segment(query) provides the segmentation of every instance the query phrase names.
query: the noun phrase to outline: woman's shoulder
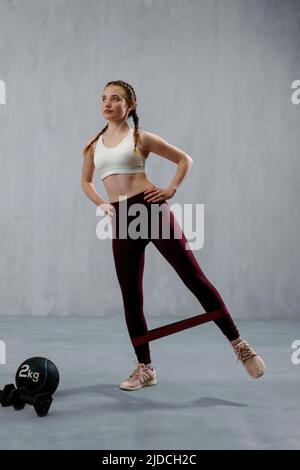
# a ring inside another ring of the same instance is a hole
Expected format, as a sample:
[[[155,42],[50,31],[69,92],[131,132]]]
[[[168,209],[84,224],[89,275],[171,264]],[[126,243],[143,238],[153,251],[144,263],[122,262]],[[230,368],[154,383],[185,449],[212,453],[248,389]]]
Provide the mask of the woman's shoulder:
[[[147,151],[147,147],[149,132],[146,130],[139,127],[138,130],[138,147],[139,149],[143,154],[145,158],[148,156],[149,152]]]
[[[147,130],[143,129],[142,130],[139,126],[138,130],[139,136],[141,140],[145,140],[147,138],[148,132]]]
[[[90,139],[89,140],[86,145],[87,146],[92,145],[96,145],[96,144],[98,141],[100,137],[100,133],[102,132],[99,132]]]
[[[139,128],[139,138],[141,145],[141,146],[144,150],[149,152],[152,147],[156,144],[162,142],[163,140],[159,135],[149,131],[142,129]]]
[[[88,154],[93,156],[95,148],[100,137],[101,132],[98,132],[95,136],[86,143],[84,147],[83,154],[86,155]]]
[[[155,138],[155,134],[152,133],[145,129],[143,129],[139,128],[139,141],[142,148],[147,149],[147,148],[149,144],[154,135]]]

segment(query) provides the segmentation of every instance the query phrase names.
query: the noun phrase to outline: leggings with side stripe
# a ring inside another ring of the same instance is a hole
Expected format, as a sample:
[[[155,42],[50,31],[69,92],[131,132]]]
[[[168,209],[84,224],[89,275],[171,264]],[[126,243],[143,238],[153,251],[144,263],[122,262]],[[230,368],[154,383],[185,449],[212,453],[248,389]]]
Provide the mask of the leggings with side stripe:
[[[126,199],[110,203],[114,206],[115,213],[112,219],[112,247],[117,277],[121,290],[128,332],[131,339],[149,333],[143,310],[143,279],[145,247],[151,241],[164,257],[173,267],[189,290],[193,293],[207,312],[222,308],[224,316],[220,318],[213,320],[230,342],[241,336],[221,297],[216,289],[205,276],[191,250],[184,247],[189,245],[182,230],[169,206],[167,200],[156,202],[145,201],[143,191]],[[149,342],[134,347],[138,361],[146,364],[151,362]],[[135,231],[143,233],[139,238],[130,236],[131,232],[127,229],[134,219],[140,219]],[[164,238],[162,224],[168,226],[170,236]],[[159,228],[159,233],[151,232],[151,224]],[[143,204],[142,211],[138,211],[138,206],[132,209],[133,204]],[[151,205],[155,205],[158,209],[154,217]],[[125,213],[125,233],[124,224],[121,219]],[[119,229],[123,231],[123,235],[119,235]]]

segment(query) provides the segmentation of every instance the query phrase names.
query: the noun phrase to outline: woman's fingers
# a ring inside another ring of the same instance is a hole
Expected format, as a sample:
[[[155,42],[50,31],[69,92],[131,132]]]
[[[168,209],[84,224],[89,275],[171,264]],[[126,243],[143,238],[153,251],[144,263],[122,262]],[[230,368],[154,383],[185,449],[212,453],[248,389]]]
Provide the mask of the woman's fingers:
[[[147,192],[147,194],[151,194],[151,193],[159,191],[159,188],[151,188],[153,189],[148,189]],[[143,193],[146,194],[146,192]]]
[[[158,189],[157,187],[153,186],[154,187],[149,188],[143,192],[145,193],[143,194],[149,193],[149,191],[152,191]]]
[[[159,194],[155,196],[154,196],[147,200],[147,202],[159,202],[157,201],[162,200],[162,196],[163,195]]]
[[[148,193],[144,198],[144,200],[150,200],[148,199],[155,196],[153,195],[157,195],[160,191],[160,189],[155,189],[153,190],[152,188],[151,192]]]

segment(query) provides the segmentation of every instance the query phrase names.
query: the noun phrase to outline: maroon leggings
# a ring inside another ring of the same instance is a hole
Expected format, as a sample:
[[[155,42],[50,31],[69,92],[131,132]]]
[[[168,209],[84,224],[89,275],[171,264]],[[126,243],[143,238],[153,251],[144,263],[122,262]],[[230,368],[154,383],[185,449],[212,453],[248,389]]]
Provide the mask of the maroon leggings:
[[[149,202],[144,200],[144,193],[142,192],[123,200],[111,203],[115,209],[115,214],[112,219],[112,247],[116,271],[122,294],[125,316],[129,334],[131,339],[149,333],[143,310],[143,279],[145,248],[150,240],[165,258],[174,268],[184,283],[196,297],[207,313],[222,307],[225,316],[213,320],[230,342],[239,337],[239,332],[220,295],[216,289],[205,276],[191,250],[185,248],[187,241],[185,236],[166,200],[158,202]],[[142,231],[142,225],[147,234],[147,239],[143,233],[139,238],[130,237],[120,238],[119,233],[120,221],[120,210],[126,203],[127,209],[124,213],[128,223],[125,225],[126,231],[133,220],[139,218],[141,224],[137,225],[137,231]],[[151,362],[149,342],[134,347],[135,353],[139,362],[147,363]],[[134,215],[128,215],[127,211],[135,203],[143,204],[146,209],[146,214],[137,210]],[[163,238],[162,221],[169,226],[170,234],[169,238]],[[159,236],[151,234],[151,220],[155,222],[155,226],[159,226]],[[159,210],[154,218],[150,217],[152,204]],[[180,238],[173,237],[175,232],[180,234]]]

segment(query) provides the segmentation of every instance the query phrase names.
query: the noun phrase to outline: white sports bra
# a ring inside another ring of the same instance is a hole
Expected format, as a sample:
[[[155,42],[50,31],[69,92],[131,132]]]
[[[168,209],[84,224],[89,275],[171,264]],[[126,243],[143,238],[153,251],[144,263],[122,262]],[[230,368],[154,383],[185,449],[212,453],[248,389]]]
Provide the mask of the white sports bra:
[[[117,146],[109,148],[103,144],[102,135],[98,138],[94,153],[94,163],[96,170],[100,175],[101,180],[112,174],[123,173],[138,173],[145,172],[145,159],[136,146],[136,153],[133,153],[134,149],[134,129],[130,128],[127,134]]]

